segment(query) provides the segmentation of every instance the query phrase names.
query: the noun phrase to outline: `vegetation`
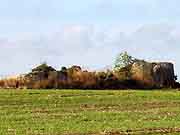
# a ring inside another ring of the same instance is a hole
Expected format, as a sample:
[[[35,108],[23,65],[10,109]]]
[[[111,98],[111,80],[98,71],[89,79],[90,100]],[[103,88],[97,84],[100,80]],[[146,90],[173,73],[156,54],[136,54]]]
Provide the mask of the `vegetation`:
[[[52,90],[48,91],[34,90],[28,90],[24,91],[20,90],[1,90],[0,93],[0,134],[5,135],[13,135],[15,134],[22,135],[26,134],[31,135],[78,135],[114,135],[127,134],[131,135],[138,134],[164,134],[175,135],[180,133],[180,92],[175,90],[167,91],[133,91],[129,90],[125,91],[94,91],[88,90],[84,91],[74,90],[64,90],[60,91]]]
[[[52,67],[47,65],[47,63],[44,63],[40,65],[33,69],[32,68],[32,72],[39,72],[44,71],[42,72],[46,71],[45,72],[53,71],[57,71]]]
[[[172,63],[150,63],[142,60],[138,60],[127,54],[129,53],[125,52],[119,54],[117,58],[115,63],[114,70],[103,71],[99,72],[91,72],[84,70],[79,66],[75,65],[71,67],[67,68],[62,66],[61,70],[57,70],[50,66],[44,63],[34,68],[31,72],[24,75],[25,76],[20,76],[16,78],[11,78],[0,80],[0,88],[17,88],[40,89],[138,89],[161,88],[176,88],[180,86],[180,84],[176,81],[177,77],[174,74],[174,68]]]
[[[126,52],[123,52],[119,54],[118,55],[115,61],[114,68],[115,71],[119,71],[123,68],[124,68],[134,63],[135,60],[136,59],[131,56]]]

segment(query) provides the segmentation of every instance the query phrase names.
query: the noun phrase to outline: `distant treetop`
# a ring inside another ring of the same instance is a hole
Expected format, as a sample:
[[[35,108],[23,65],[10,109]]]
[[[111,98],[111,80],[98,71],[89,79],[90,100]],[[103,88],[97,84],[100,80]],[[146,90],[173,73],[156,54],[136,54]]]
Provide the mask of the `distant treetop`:
[[[36,72],[45,71],[45,72],[52,71],[56,71],[53,67],[49,66],[45,63],[42,64],[33,69],[32,68],[32,72]]]
[[[114,70],[117,71],[118,71],[123,68],[128,66],[134,63],[137,59],[136,59],[131,56],[125,51],[126,52],[123,52],[119,54],[118,55],[115,60],[114,66]]]

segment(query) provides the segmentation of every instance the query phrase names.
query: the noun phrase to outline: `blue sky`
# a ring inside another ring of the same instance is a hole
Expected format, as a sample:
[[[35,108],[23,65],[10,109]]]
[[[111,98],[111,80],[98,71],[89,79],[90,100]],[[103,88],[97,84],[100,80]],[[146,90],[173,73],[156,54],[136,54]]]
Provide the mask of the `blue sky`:
[[[176,72],[180,77],[180,64],[179,60],[180,56],[180,16],[180,0],[28,0],[0,0],[0,62],[0,68],[1,66],[0,75],[5,75],[21,73],[29,71],[33,66],[45,61],[59,69],[63,65],[67,66],[74,64],[78,64],[91,69],[99,69],[112,64],[115,57],[120,51],[127,51],[133,56],[152,61],[170,61],[175,64]]]
[[[85,0],[87,1],[79,0],[33,0],[29,1],[25,0],[16,0],[12,1],[12,0],[1,1],[0,7],[1,11],[1,19],[15,21],[43,21],[54,22],[71,23],[75,22],[80,23],[94,22],[95,23],[99,22],[103,23],[121,21],[127,22],[128,21],[133,21],[137,22],[142,21],[146,22],[151,21],[149,22],[166,21],[178,21],[178,18],[180,10],[179,8],[180,1],[176,0],[118,0]]]

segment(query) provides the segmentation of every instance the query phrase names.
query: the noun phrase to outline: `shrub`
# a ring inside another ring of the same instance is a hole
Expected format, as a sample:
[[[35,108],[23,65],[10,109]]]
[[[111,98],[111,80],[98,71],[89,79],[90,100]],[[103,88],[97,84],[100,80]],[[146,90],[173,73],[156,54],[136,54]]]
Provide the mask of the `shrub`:
[[[4,88],[5,84],[4,80],[0,80],[0,88]]]

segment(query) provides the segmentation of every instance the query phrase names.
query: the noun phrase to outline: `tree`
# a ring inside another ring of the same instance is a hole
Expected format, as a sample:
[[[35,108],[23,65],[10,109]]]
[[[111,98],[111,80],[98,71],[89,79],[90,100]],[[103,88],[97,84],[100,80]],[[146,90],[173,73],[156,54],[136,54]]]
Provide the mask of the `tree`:
[[[48,66],[46,62],[43,63],[35,68],[31,70],[33,71],[31,72],[39,72],[43,71],[43,72],[56,71],[53,67],[49,66]]]
[[[123,68],[128,66],[129,65],[133,64],[135,60],[132,56],[128,55],[129,54],[125,51],[126,52],[123,52],[119,54],[118,55],[116,58],[114,65],[114,70],[117,71],[118,71]]]
[[[65,73],[66,71],[67,73],[67,68],[63,66],[61,69],[61,72]]]

